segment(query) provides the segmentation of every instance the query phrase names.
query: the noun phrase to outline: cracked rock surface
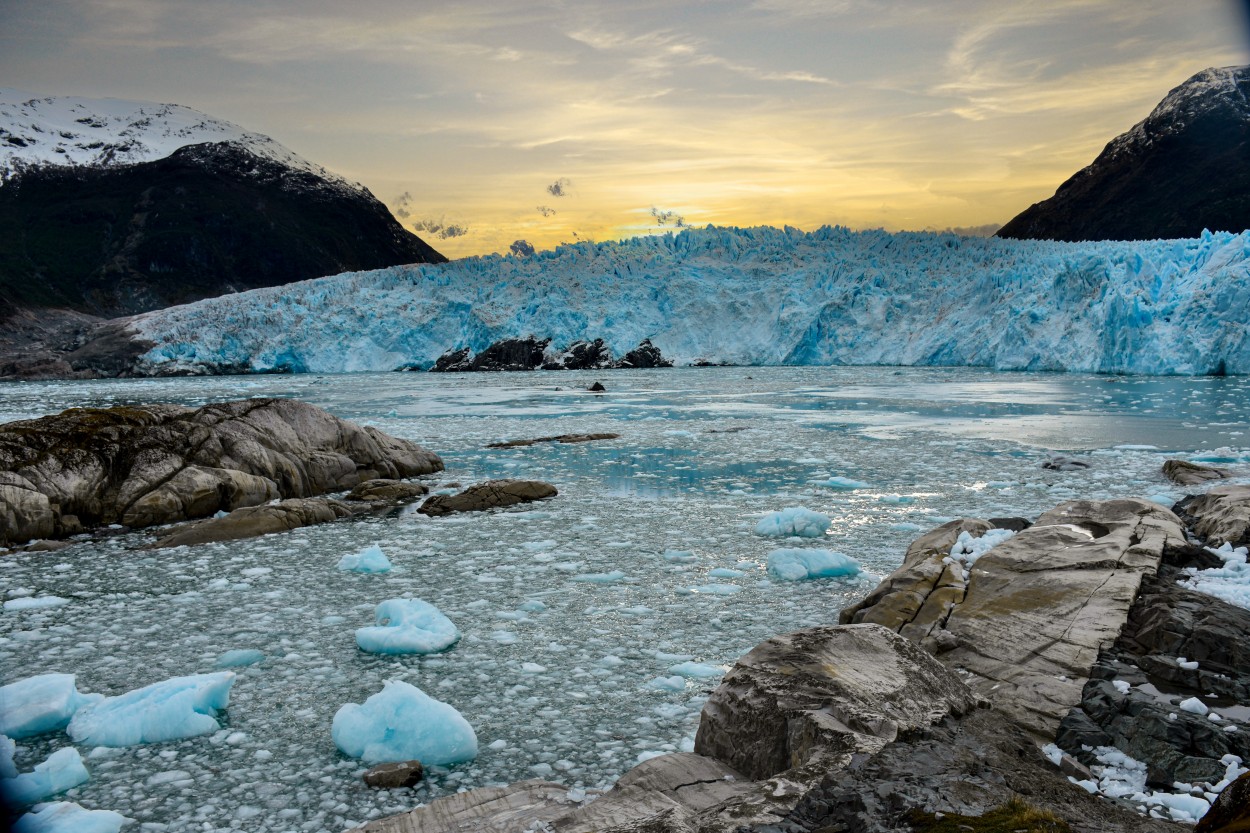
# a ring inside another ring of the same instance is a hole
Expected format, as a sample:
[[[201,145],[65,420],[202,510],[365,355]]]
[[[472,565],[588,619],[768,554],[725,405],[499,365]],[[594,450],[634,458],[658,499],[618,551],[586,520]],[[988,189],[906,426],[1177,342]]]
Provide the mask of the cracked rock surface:
[[[0,425],[0,544],[68,535],[99,525],[116,524],[137,528],[192,519],[285,498],[304,498],[346,489],[375,478],[406,478],[441,471],[442,459],[417,444],[343,421],[312,405],[289,399],[253,399],[209,405],[198,409],[161,405],[67,410],[58,415]]]
[[[1196,535],[1215,548],[1227,542],[1237,546],[1250,545],[1250,485],[1216,486],[1203,495],[1186,497],[1173,508],[1192,528]]]

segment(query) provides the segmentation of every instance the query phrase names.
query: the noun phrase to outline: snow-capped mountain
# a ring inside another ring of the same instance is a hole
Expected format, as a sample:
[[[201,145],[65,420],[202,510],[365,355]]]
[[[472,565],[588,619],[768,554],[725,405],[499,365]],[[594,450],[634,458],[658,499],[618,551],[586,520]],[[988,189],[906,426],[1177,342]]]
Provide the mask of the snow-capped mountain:
[[[1250,228],[1250,66],[1205,69],[1171,91],[1143,121],[1109,143],[1093,163],[1062,184],[1052,198],[1031,206],[997,232],[999,237],[1070,240],[1124,239],[1135,240],[1194,236],[1206,229],[1240,232]]]
[[[19,312],[55,308],[106,316],[134,313],[221,294],[344,272],[409,263],[442,262],[445,258],[399,224],[362,184],[352,183],[295,154],[272,139],[186,107],[119,100],[60,97],[33,98],[12,90],[0,90],[0,320]]]
[[[617,356],[647,338],[676,363],[962,365],[1015,369],[1173,374],[1250,374],[1250,234],[1206,234],[1196,239],[1131,243],[1064,243],[957,237],[950,234],[862,232],[826,227],[807,234],[791,228],[709,228],[672,235],[566,246],[529,257],[481,257],[441,264],[352,273],[202,301],[116,323],[131,333],[129,373],[156,374],[289,370],[319,372],[384,371],[413,366],[429,367],[448,349],[480,350],[499,340],[534,335],[558,351],[577,341],[602,338]]]

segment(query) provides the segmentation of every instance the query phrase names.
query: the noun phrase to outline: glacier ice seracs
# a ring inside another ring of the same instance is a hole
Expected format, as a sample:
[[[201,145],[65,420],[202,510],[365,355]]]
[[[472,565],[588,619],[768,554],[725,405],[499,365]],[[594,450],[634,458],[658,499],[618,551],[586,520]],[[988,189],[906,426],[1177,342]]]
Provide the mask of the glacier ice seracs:
[[[229,694],[236,675],[229,671],[172,678],[113,697],[108,697],[80,709],[69,722],[68,733],[76,743],[96,746],[121,747],[186,738],[215,732],[219,727],[215,714],[228,706]]]
[[[225,367],[327,373],[429,367],[447,349],[465,347],[478,351],[503,338],[550,337],[553,350],[586,338],[602,338],[618,356],[647,338],[675,363],[718,362],[746,365],[965,365],[1003,369],[1155,374],[1250,373],[1250,334],[1244,324],[1250,305],[1250,234],[1207,233],[1196,239],[1066,243],[825,227],[806,233],[793,228],[705,228],[669,235],[567,245],[529,257],[484,256],[451,262],[346,274],[221,297],[137,316],[130,327],[154,345],[140,358],[137,372],[208,371]]]
[[[15,740],[64,729],[78,710],[84,706],[102,701],[103,696],[99,694],[82,694],[77,691],[74,674],[49,673],[23,679],[0,687],[0,734]]]
[[[381,654],[427,654],[445,650],[460,640],[460,633],[453,623],[433,605],[420,599],[399,599],[386,600],[375,607],[375,625],[358,629],[356,635],[357,644],[364,651]]]
[[[387,680],[382,691],[367,698],[363,704],[350,703],[341,707],[334,716],[331,729],[334,742],[345,754],[371,764],[419,759],[423,764],[442,766],[468,761],[476,757],[478,748],[476,735],[468,722],[454,707],[430,697],[420,689],[404,681]]]

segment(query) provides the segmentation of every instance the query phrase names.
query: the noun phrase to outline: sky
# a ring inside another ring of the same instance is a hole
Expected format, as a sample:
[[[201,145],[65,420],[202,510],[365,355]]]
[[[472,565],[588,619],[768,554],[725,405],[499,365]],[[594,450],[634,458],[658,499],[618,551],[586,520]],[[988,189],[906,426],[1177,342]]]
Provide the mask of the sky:
[[[508,251],[517,240],[541,249],[579,240],[606,240],[702,225],[845,225],[853,228],[993,230],[1094,159],[1107,142],[1145,117],[1166,92],[1205,67],[1250,63],[1245,4],[1228,0],[913,0],[453,0],[1,0],[0,5],[0,84],[33,93],[135,99],[184,104],[269,136],[306,157],[366,186],[408,226],[449,257]]]

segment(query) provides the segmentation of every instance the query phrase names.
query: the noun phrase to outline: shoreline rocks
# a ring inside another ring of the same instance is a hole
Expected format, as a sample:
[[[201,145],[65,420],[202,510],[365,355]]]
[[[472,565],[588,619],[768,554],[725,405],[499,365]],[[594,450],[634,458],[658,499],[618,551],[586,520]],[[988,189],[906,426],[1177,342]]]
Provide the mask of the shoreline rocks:
[[[618,361],[614,359],[610,348],[600,337],[590,341],[577,341],[560,351],[550,349],[551,338],[539,339],[532,335],[524,338],[495,341],[475,356],[469,347],[449,349],[438,358],[429,372],[508,372],[542,370],[571,370],[649,368],[666,368],[674,366],[649,339],[644,339]],[[402,370],[417,370],[417,367],[406,367]]]
[[[410,478],[443,470],[442,459],[419,445],[341,420],[309,404],[287,399],[252,399],[208,405],[198,409],[167,405],[72,409],[57,415],[0,425],[0,545],[40,538],[64,537],[95,527],[113,524],[139,528],[198,518],[281,499],[306,498],[347,489],[374,478]]]

